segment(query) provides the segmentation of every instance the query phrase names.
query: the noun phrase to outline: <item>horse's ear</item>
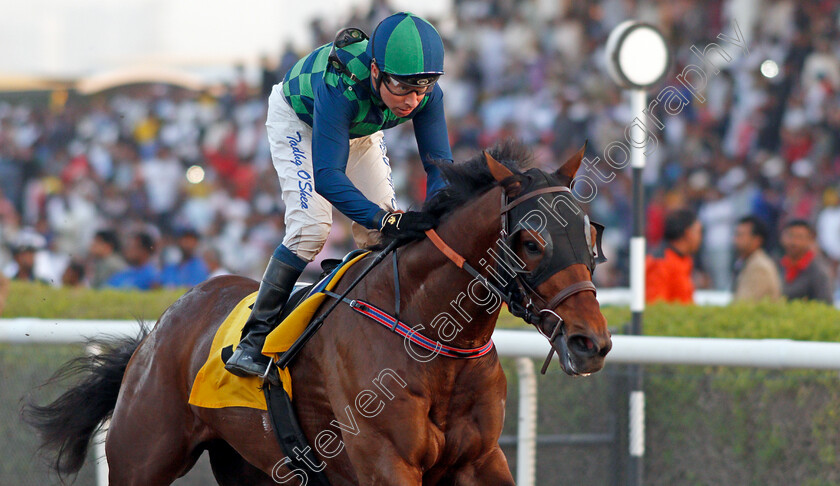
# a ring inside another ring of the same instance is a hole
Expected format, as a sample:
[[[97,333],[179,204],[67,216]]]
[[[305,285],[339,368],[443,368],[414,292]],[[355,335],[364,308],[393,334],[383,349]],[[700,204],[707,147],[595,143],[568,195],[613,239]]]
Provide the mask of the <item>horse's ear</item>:
[[[496,180],[500,182],[514,175],[512,171],[499,162],[491,155],[486,151],[482,151],[486,162],[491,173]]]
[[[483,154],[488,167],[495,180],[501,183],[502,186],[508,196],[512,197],[518,194],[521,189],[521,183],[511,170],[499,162],[486,151],[484,151]]]
[[[575,175],[579,168],[583,159],[588,141],[585,141],[583,145],[578,152],[573,155],[565,162],[561,166],[555,173],[558,177],[566,177],[570,180],[574,179]]]

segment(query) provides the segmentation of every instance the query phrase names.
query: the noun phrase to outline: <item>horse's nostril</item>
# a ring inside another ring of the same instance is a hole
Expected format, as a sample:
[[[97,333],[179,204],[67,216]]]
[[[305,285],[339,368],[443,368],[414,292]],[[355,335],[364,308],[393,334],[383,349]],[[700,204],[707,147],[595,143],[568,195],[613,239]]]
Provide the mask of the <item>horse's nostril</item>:
[[[576,335],[569,338],[569,346],[576,355],[588,357],[598,354],[599,349],[593,340],[586,336],[580,335]]]

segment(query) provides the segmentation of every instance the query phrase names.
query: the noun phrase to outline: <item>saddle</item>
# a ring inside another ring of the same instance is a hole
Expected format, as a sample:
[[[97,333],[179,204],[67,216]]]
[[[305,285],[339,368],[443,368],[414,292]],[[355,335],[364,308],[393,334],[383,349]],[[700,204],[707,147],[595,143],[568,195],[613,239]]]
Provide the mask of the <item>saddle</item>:
[[[280,323],[268,335],[263,346],[262,353],[272,358],[280,358],[297,341],[312,323],[312,319],[326,300],[331,290],[336,287],[346,271],[369,252],[363,250],[355,250],[344,257],[341,261],[331,260],[325,261],[322,265],[323,270],[322,278],[314,285],[298,288],[294,291],[279,318]]]
[[[195,378],[189,400],[191,405],[208,408],[244,407],[268,411],[278,441],[288,458],[287,465],[298,474],[306,474],[310,482],[319,485],[329,485],[323,472],[313,470],[309,465],[321,463],[313,453],[297,420],[292,403],[292,388],[290,370],[272,366],[269,383],[264,383],[257,377],[240,378],[224,371],[224,364],[232,354],[233,348],[240,338],[242,328],[256,297],[256,291],[238,303],[219,328],[214,338],[207,360]],[[326,298],[322,292],[328,292],[335,287],[346,270],[368,252],[357,250],[350,253],[342,260],[332,259],[322,261],[322,273],[317,283],[296,285],[282,312],[277,318],[279,324],[266,340],[265,349],[271,349],[273,355],[280,354],[290,346],[310,324],[311,319]],[[295,451],[309,451],[299,458]]]
[[[352,251],[342,259],[322,259],[321,266],[322,271],[315,283],[300,282],[296,283],[291,293],[287,302],[276,319],[278,323],[282,323],[307,297],[317,293],[316,287],[320,289],[324,288],[331,278],[342,265],[356,256],[364,250],[356,250]],[[253,304],[249,304],[249,309],[253,307]],[[226,357],[222,359],[226,362]]]
[[[321,262],[321,267],[322,271],[316,283],[300,283],[296,284],[286,304],[278,317],[278,322],[282,322],[302,303],[304,299],[323,290],[341,268],[345,264],[351,261],[358,256],[367,252],[364,250],[356,249],[347,254],[343,259],[326,259]]]
[[[297,419],[291,400],[291,396],[283,386],[272,385],[272,380],[268,380],[263,389],[268,407],[268,411],[277,439],[287,458],[287,466],[297,474],[303,474],[307,479],[311,478],[316,485],[328,486],[329,482],[322,470],[312,467],[319,463]],[[317,284],[296,286],[279,319],[281,325],[289,319],[303,302],[309,302],[308,298],[317,296],[322,292],[335,286],[347,268],[367,254],[365,250],[354,250],[342,260],[332,259],[322,261],[322,274]],[[277,344],[271,341],[272,332],[266,340],[263,352],[268,355],[272,349],[276,349]],[[306,322],[302,330],[311,324],[311,314],[302,308],[302,317]],[[311,305],[313,314],[324,300],[319,299]],[[279,366],[272,366],[268,374],[278,375]],[[292,344],[280,344],[287,349]],[[302,451],[303,459],[297,455]]]

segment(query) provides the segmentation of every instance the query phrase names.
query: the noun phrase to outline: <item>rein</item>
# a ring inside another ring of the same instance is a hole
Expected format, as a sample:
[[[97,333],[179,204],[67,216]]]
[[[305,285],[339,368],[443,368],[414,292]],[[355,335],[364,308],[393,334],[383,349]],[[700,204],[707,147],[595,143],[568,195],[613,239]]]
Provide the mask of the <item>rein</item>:
[[[485,355],[494,348],[492,340],[477,348],[462,348],[452,347],[421,335],[414,329],[399,320],[400,308],[400,291],[398,267],[398,252],[399,240],[394,240],[371,261],[368,265],[341,294],[326,290],[321,290],[324,294],[334,299],[333,303],[307,327],[301,335],[287,351],[283,353],[277,361],[269,364],[263,377],[264,381],[270,378],[273,364],[280,368],[287,368],[303,347],[323,324],[325,320],[340,303],[346,303],[353,310],[371,319],[425,349],[451,358],[474,359]],[[393,253],[393,264],[395,291],[395,317],[367,302],[347,297],[351,290],[390,253]],[[464,259],[451,249],[452,255],[467,265]],[[442,242],[435,233],[436,238]]]
[[[570,285],[565,288],[556,295],[547,303],[546,308],[533,312],[536,308],[530,298],[528,303],[524,305],[515,301],[514,292],[504,292],[477,271],[468,263],[466,259],[449,246],[437,233],[433,228],[425,232],[428,238],[435,246],[439,250],[457,266],[465,270],[472,276],[480,281],[490,290],[500,297],[516,316],[522,318],[531,324],[536,325],[540,323],[542,319],[539,315],[557,307],[565,300],[578,293],[589,291],[596,293],[596,288],[590,280],[583,280]],[[501,215],[503,228],[501,232],[503,238],[507,236],[508,220],[510,210],[528,200],[544,194],[559,192],[571,192],[569,188],[562,186],[550,186],[532,191],[509,203],[503,190],[502,195]],[[512,281],[528,290],[528,294],[536,295],[541,300],[546,301],[539,296],[517,276]],[[525,311],[523,315],[517,315],[514,311],[517,307]],[[508,252],[498,252],[505,256]]]
[[[304,345],[321,326],[328,315],[342,302],[347,304],[355,311],[379,323],[423,348],[453,358],[476,358],[486,355],[493,347],[492,339],[480,347],[467,349],[451,347],[421,335],[412,328],[399,320],[400,308],[400,295],[397,246],[399,240],[394,240],[371,261],[370,265],[340,294],[329,291],[322,292],[334,299],[332,305],[311,324],[298,339],[274,364],[281,368],[286,368]],[[597,292],[594,284],[588,280],[579,281],[566,287],[551,299],[544,308],[538,310],[530,296],[535,295],[541,301],[545,302],[521,277],[519,272],[504,287],[500,288],[479,272],[441,238],[433,228],[424,232],[434,246],[459,268],[463,269],[501,299],[505,303],[512,314],[535,326],[549,341],[551,348],[541,371],[544,375],[555,351],[569,366],[567,345],[564,339],[556,340],[565,335],[565,324],[553,309],[572,296],[585,291]],[[390,315],[371,304],[360,300],[346,298],[348,293],[392,251],[395,292],[395,317]],[[564,186],[551,186],[532,191],[511,202],[507,202],[506,193],[502,191],[501,219],[502,225],[500,244],[507,236],[509,211],[526,200],[545,194],[571,190]],[[546,312],[558,318],[558,323],[549,336],[540,326]],[[507,252],[499,250],[501,254],[507,259]],[[271,369],[271,363],[265,373],[267,377]],[[528,302],[522,303],[526,297]]]

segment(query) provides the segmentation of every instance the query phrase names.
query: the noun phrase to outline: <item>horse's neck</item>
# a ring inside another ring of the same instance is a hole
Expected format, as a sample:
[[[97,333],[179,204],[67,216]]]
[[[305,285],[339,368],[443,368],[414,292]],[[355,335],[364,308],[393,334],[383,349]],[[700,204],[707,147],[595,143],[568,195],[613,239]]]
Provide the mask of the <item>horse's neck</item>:
[[[416,309],[424,327],[420,333],[454,347],[471,348],[483,345],[490,339],[498,318],[500,303],[498,298],[481,285],[473,282],[474,278],[464,269],[459,268],[427,239],[405,250],[405,257],[401,256],[401,275],[412,276],[412,282],[405,281],[404,288],[401,292],[409,308]],[[485,276],[489,273],[485,268],[494,266],[495,258],[488,253],[500,236],[500,188],[494,188],[478,198],[455,210],[437,230],[442,240]]]

